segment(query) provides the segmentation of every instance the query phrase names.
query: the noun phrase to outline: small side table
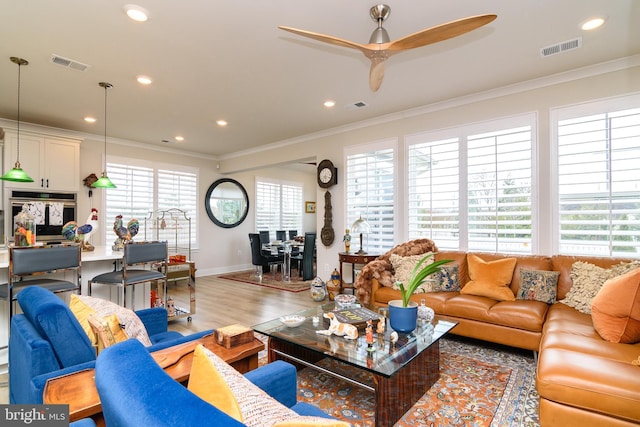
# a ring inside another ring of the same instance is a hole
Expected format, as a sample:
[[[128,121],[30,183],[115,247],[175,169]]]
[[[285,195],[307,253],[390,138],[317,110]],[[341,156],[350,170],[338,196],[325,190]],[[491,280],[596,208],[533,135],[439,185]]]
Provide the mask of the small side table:
[[[353,283],[347,284],[343,279],[343,264],[351,264],[351,268],[352,278],[355,282],[355,265],[365,265],[377,258],[380,254],[365,253],[367,254],[359,254],[355,252],[339,252],[339,257],[341,285],[340,293],[344,293],[344,289],[350,289],[353,294]]]

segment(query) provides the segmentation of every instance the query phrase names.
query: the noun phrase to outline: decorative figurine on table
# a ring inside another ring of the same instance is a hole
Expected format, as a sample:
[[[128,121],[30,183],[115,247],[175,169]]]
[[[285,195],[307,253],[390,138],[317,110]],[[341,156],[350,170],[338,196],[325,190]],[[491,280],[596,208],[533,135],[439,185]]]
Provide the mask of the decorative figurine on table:
[[[376,331],[379,334],[383,334],[385,333],[386,323],[386,319],[383,315],[379,320],[377,324]]]
[[[421,303],[420,304],[417,308],[417,316],[419,320],[426,322],[431,322],[433,319],[435,314],[433,309],[427,306],[426,305],[426,301],[425,299],[421,299]]]
[[[397,332],[395,331],[390,334],[390,342],[392,346],[393,347],[395,348],[397,342],[399,337]]]
[[[341,286],[341,277],[336,267],[332,273],[330,279],[327,283],[327,291],[330,302],[334,300],[335,296],[339,294]]]
[[[334,312],[323,313],[323,317],[330,319],[330,324],[329,329],[325,330],[317,330],[316,332],[317,334],[342,336],[348,339],[358,339],[358,332],[357,327],[351,324],[341,322],[336,318]]]
[[[122,215],[117,215],[114,222],[113,229],[114,233],[118,236],[114,243],[112,250],[117,251],[123,250],[125,244],[130,243],[133,239],[138,233],[139,229],[139,222],[137,219],[133,218],[129,220],[126,227],[123,226]]]
[[[89,238],[98,228],[98,209],[92,208],[85,224],[80,225],[75,221],[69,221],[63,225],[61,233],[67,240],[81,244],[82,251],[92,251],[96,248],[89,243]]]
[[[346,233],[343,238],[343,240],[345,247],[345,252],[348,253],[350,252],[350,243],[351,239],[350,230],[348,229],[345,230]]]
[[[375,351],[374,346],[373,327],[373,323],[371,319],[370,319],[366,321],[366,333],[367,351],[371,352]]]

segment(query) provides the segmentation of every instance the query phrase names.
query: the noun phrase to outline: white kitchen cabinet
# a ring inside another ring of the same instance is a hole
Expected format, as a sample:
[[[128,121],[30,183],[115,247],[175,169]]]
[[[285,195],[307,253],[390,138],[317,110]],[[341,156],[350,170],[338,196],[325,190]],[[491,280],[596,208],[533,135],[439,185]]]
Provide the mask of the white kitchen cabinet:
[[[54,191],[77,192],[80,186],[79,167],[79,156],[81,140],[63,137],[52,136],[20,131],[20,154],[19,158],[21,167],[35,182],[29,183],[12,182],[7,184],[12,188],[42,189]],[[5,143],[4,170],[7,171],[14,167],[17,155],[17,135],[14,131],[5,130]]]

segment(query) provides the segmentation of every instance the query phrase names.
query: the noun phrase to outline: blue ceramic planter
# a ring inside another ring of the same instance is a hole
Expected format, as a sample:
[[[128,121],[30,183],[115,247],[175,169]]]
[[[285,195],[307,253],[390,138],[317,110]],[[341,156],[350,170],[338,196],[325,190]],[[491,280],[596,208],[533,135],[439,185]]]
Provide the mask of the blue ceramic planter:
[[[409,302],[409,306],[405,308],[402,305],[402,300],[393,300],[388,302],[390,326],[394,330],[401,333],[410,333],[417,327],[417,303],[413,302]]]

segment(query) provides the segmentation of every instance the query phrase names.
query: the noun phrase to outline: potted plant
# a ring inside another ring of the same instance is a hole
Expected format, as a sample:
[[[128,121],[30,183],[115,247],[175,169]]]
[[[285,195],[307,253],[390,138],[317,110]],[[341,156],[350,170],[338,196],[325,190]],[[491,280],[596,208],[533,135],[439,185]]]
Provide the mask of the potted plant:
[[[435,261],[422,267],[426,261],[435,255],[434,253],[429,253],[418,262],[414,268],[407,283],[396,282],[401,292],[402,300],[393,300],[389,301],[389,315],[391,328],[398,332],[408,333],[414,330],[417,325],[417,303],[409,300],[410,298],[420,285],[426,280],[428,276],[440,271],[442,265],[451,262],[451,260],[443,260]]]

